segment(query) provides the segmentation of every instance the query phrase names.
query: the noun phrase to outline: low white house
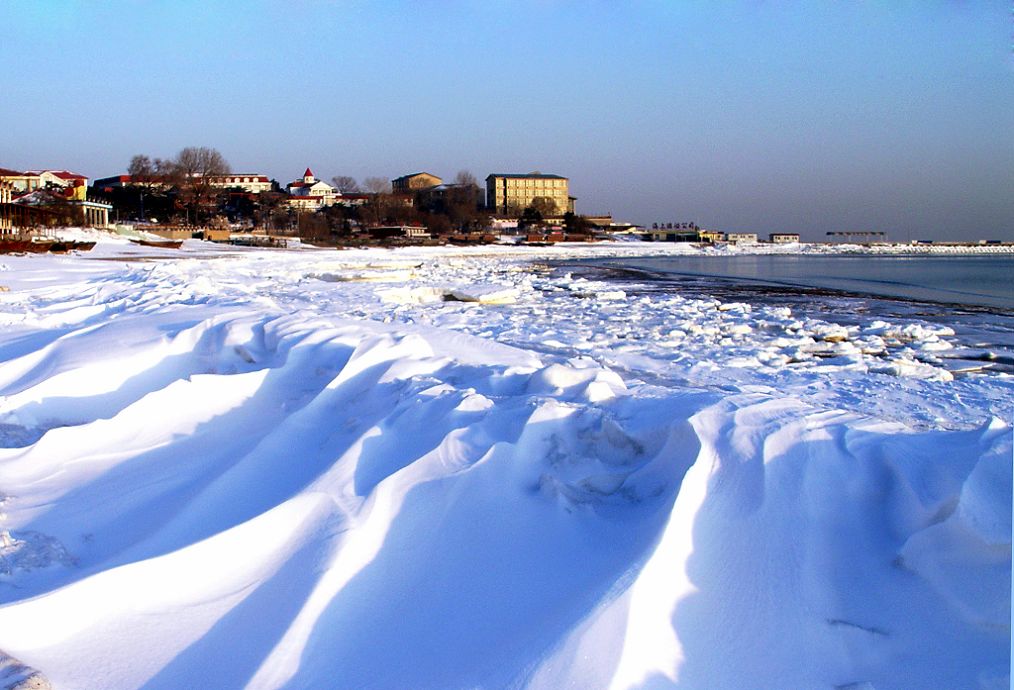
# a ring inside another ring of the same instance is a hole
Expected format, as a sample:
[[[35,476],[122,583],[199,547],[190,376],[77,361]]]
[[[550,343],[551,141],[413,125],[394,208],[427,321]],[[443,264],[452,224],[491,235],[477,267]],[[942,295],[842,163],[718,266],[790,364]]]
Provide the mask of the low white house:
[[[728,233],[726,238],[729,243],[736,244],[756,244],[758,241],[758,235],[755,233]]]
[[[290,195],[286,200],[288,206],[298,211],[316,211],[322,206],[321,201],[319,197]]]
[[[783,244],[796,243],[800,242],[800,235],[797,233],[769,233],[769,241],[774,244]]]

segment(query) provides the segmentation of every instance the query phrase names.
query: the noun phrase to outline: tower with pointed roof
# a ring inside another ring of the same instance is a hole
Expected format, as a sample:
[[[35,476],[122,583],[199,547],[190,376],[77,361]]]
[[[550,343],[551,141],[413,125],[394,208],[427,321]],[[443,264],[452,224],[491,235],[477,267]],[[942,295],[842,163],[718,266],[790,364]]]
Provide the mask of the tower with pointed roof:
[[[313,209],[333,205],[337,199],[341,195],[339,191],[325,182],[316,178],[312,170],[307,166],[302,178],[295,180],[287,185],[290,205],[302,209]]]

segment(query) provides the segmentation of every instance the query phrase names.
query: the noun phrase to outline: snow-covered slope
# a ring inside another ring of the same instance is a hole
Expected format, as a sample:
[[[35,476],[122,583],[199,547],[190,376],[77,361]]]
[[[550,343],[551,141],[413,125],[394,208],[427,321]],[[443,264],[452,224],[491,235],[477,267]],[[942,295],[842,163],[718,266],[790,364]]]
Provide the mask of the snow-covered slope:
[[[952,379],[943,368],[897,365],[949,335],[928,326],[896,346],[882,341],[887,325],[852,332],[830,323],[796,323],[788,311],[661,297],[633,303],[613,286],[558,278],[528,265],[529,252],[422,250],[402,253],[233,250],[190,241],[178,252],[102,242],[90,256],[3,258],[0,301],[0,650],[10,656],[11,680],[40,673],[56,688],[665,688],[988,688],[1009,686],[1013,386],[1007,377]]]

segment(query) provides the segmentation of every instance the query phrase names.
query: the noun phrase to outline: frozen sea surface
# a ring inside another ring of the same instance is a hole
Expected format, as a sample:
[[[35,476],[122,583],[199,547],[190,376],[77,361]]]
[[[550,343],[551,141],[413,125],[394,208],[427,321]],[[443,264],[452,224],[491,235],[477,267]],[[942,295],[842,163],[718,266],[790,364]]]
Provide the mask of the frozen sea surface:
[[[1014,290],[1007,276],[1014,275],[1014,258],[990,256],[878,256],[764,255],[723,257],[703,256],[614,258],[564,262],[562,266],[590,279],[615,281],[631,294],[673,293],[689,298],[736,300],[759,306],[789,306],[796,314],[830,319],[850,327],[885,319],[908,323],[931,323],[953,328],[957,347],[951,355],[988,354],[985,361],[993,363],[982,372],[1014,372]],[[922,282],[922,286],[899,280],[861,279],[864,270],[877,277],[900,266],[904,267],[902,273]]]

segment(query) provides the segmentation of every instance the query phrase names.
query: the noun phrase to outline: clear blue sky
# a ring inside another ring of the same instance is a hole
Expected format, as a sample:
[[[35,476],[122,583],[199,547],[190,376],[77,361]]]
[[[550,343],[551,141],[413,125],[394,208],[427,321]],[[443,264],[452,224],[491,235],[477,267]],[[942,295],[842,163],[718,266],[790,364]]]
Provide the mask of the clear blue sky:
[[[66,167],[94,178],[121,173],[136,152],[168,158],[189,144],[217,147],[237,171],[263,172],[286,183],[309,166],[324,180],[339,174],[389,177],[424,170],[449,178],[463,168],[476,174],[539,170],[568,176],[582,213],[608,212],[634,222],[690,220],[725,231],[797,231],[817,240],[828,230],[884,230],[894,239],[1014,237],[1014,22],[1010,0],[971,2],[568,2],[548,0],[500,2],[60,2],[0,2],[0,42],[5,66],[0,88],[0,168]]]

